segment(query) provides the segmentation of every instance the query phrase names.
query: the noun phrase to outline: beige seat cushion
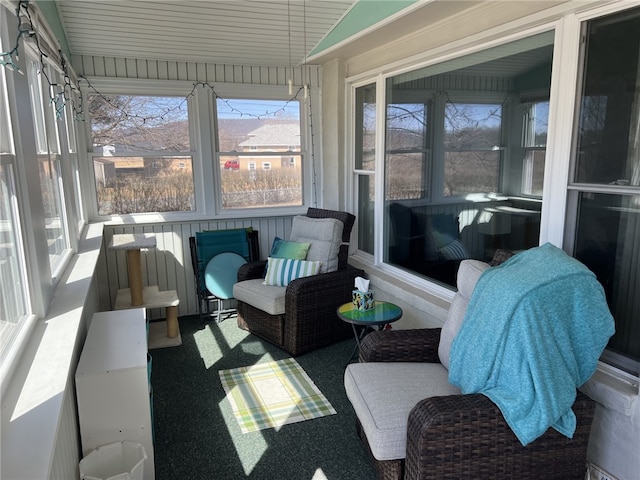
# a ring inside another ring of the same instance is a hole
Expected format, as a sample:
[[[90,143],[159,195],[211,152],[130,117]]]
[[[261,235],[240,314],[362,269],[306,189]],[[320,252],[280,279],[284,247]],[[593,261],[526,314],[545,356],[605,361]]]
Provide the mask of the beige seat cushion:
[[[422,399],[436,396],[460,394],[460,389],[448,383],[448,371],[439,363],[372,362],[349,364],[344,377],[345,390],[366,435],[374,457],[379,460],[391,460],[405,458],[408,417],[412,408]]]
[[[338,256],[342,242],[342,236],[344,225],[341,221],[333,218],[311,218],[304,216],[295,216],[292,221],[292,228],[290,236],[291,241],[310,243],[310,247],[306,257],[307,261],[321,261],[320,273],[332,272],[337,270],[338,266]]]
[[[366,435],[374,457],[379,460],[392,460],[405,458],[408,417],[411,410],[421,399],[439,396],[461,394],[460,390],[448,382],[448,369],[451,344],[463,321],[471,295],[480,276],[490,265],[476,260],[465,260],[461,262],[458,274],[458,291],[455,295],[442,331],[439,347],[439,356],[442,363],[404,363],[400,362],[378,363],[374,362],[349,365],[345,372],[345,390]]]
[[[235,283],[233,289],[233,294],[234,298],[272,315],[284,314],[285,310],[285,301],[286,287],[263,285],[264,279],[260,278],[258,279],[253,279]]]

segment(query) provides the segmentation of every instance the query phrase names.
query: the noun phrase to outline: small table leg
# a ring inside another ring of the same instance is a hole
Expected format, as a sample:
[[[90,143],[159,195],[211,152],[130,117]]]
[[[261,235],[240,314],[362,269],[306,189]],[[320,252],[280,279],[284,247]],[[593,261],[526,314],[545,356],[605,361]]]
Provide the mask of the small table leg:
[[[362,340],[368,332],[370,328],[374,331],[373,327],[366,326],[362,326],[360,333],[358,333],[355,324],[351,324],[355,336],[356,344],[349,358],[349,362],[351,362],[356,354],[359,359],[359,354]],[[383,331],[387,324],[378,325],[378,331]]]
[[[359,353],[360,347],[360,337],[357,331],[355,324],[351,324],[353,330],[356,343],[347,363],[350,363],[353,359],[357,352],[358,353]]]

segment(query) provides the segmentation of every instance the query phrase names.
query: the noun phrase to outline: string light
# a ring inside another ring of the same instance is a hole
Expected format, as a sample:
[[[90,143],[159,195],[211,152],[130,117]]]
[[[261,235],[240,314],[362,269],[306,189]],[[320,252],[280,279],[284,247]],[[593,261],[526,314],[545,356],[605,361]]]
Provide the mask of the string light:
[[[233,106],[232,100],[223,98],[215,92],[215,86],[207,82],[194,82],[191,90],[178,105],[166,109],[160,114],[148,116],[133,114],[113,103],[108,97],[97,90],[86,77],[80,76],[81,81],[86,82],[88,87],[100,98],[112,108],[128,118],[140,120],[144,123],[159,119],[163,119],[168,115],[181,110],[190,97],[194,97],[198,87],[209,88],[212,92],[215,98],[224,103],[228,109],[229,113],[234,113],[244,117],[249,117],[261,120],[267,117],[276,117],[286,112],[290,103],[298,101],[298,97],[303,90],[301,86],[296,93],[279,108],[275,110],[267,111],[264,114],[258,115],[254,113],[244,112]]]
[[[67,105],[71,105],[75,121],[84,121],[84,104],[83,93],[72,81],[62,51],[58,48],[59,64],[63,78],[62,83],[53,82],[47,72],[46,63],[49,56],[41,47],[38,32],[32,19],[29,7],[29,0],[20,0],[16,8],[15,13],[18,24],[18,31],[13,49],[0,53],[0,65],[10,70],[25,74],[19,66],[19,53],[20,41],[24,38],[32,39],[39,56],[38,74],[44,78],[47,84],[49,92],[49,103],[54,107],[57,119],[61,119]],[[95,88],[85,76],[79,76],[79,82],[84,81],[93,92],[113,108],[129,118],[135,118],[145,123],[152,120],[163,119],[167,116],[182,109],[188,98],[194,96],[198,87],[209,88],[213,93],[214,97],[225,104],[229,112],[245,117],[255,118],[260,120],[266,117],[274,117],[286,112],[289,104],[298,100],[302,91],[306,100],[310,91],[307,82],[293,94],[293,68],[291,64],[291,32],[290,1],[288,1],[289,33],[289,58],[291,77],[287,80],[290,98],[281,108],[258,115],[252,112],[244,112],[235,107],[230,101],[217,94],[214,86],[207,82],[195,82],[192,89],[181,103],[154,116],[143,116],[129,113],[120,108],[112,102]],[[306,22],[305,24],[305,49],[306,47]],[[306,69],[306,52],[304,66]]]
[[[71,80],[62,51],[58,49],[60,61],[59,65],[63,74],[63,83],[61,84],[52,81],[48,74],[45,65],[45,59],[49,57],[41,47],[38,33],[31,16],[28,0],[20,0],[16,9],[15,13],[18,24],[18,31],[14,46],[11,50],[0,53],[0,65],[11,70],[24,74],[18,65],[20,41],[24,38],[32,39],[39,55],[39,68],[37,73],[46,80],[49,92],[50,104],[54,106],[57,120],[62,118],[66,105],[72,104],[74,116],[77,120],[82,118],[82,92],[74,86]],[[75,93],[80,101],[77,106],[73,97]]]
[[[14,46],[11,50],[0,53],[0,64],[12,71],[16,71],[23,74],[23,73],[18,64],[19,60],[19,51],[20,39],[24,36],[31,36],[35,34],[32,30],[29,25],[25,27],[22,22],[21,12],[24,8],[28,13],[28,1],[21,0],[16,8],[16,17],[18,24],[18,32]]]

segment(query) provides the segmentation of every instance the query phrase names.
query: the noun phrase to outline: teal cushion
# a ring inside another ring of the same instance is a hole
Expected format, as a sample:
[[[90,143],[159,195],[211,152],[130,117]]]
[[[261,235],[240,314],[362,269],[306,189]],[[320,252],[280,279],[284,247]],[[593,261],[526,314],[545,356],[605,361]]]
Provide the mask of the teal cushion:
[[[311,243],[301,242],[287,241],[275,236],[269,256],[273,258],[284,258],[301,260],[305,260]]]
[[[274,258],[268,257],[267,270],[264,283],[265,285],[280,286],[286,286],[292,281],[298,278],[312,276],[318,274],[320,267],[320,261],[309,261],[281,258]]]

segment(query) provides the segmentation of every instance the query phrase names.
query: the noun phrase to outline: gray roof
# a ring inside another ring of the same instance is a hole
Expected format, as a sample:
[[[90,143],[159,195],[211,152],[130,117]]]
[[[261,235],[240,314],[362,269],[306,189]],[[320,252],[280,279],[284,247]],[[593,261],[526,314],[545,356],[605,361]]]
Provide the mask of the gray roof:
[[[249,146],[260,146],[264,147],[275,146],[300,146],[300,128],[299,123],[279,123],[277,124],[266,124],[248,133],[249,138],[238,145],[242,147]]]

